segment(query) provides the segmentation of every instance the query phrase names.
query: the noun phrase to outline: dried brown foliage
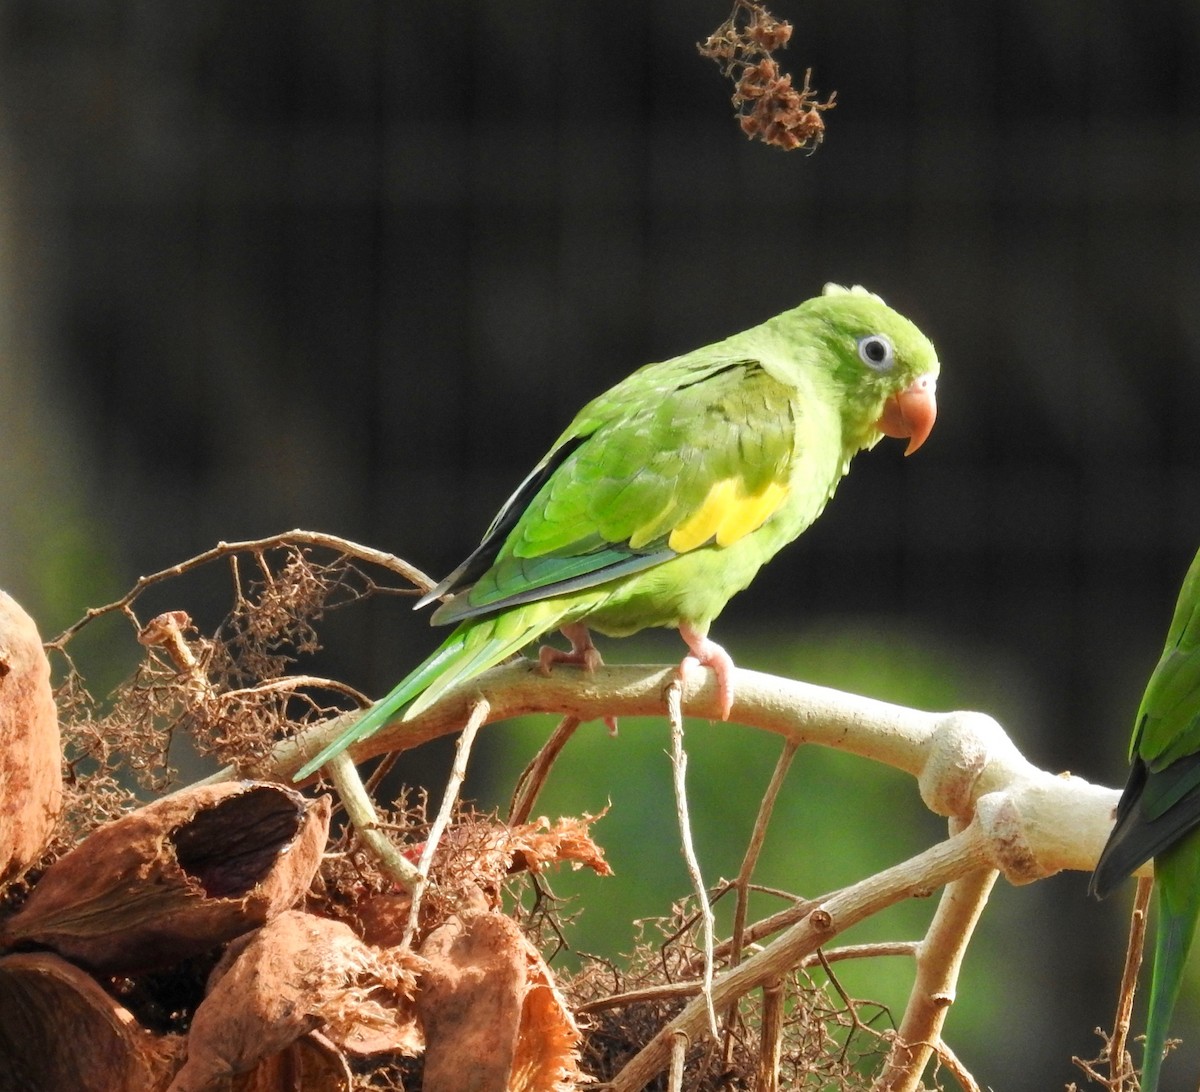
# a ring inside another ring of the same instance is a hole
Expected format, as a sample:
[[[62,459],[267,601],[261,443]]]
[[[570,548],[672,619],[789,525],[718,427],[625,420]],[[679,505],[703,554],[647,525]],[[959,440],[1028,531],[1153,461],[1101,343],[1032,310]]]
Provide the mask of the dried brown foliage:
[[[686,1053],[684,1087],[699,1092],[726,1090],[734,1074],[744,1078],[760,1072],[764,1058],[773,1057],[775,1088],[850,1091],[870,1085],[869,1074],[878,1070],[890,1046],[893,1029],[890,1011],[878,1002],[850,999],[840,987],[830,965],[817,963],[816,969],[798,968],[777,984],[774,997],[770,991],[744,997],[724,1029],[725,1041],[691,1043]],[[585,1030],[583,1066],[589,1074],[607,1081],[698,992],[698,976],[703,957],[698,941],[699,917],[690,898],[676,903],[670,916],[642,922],[643,938],[622,966],[594,959],[563,985]]]
[[[68,788],[55,839],[26,883],[8,883],[0,924],[0,979],[0,1023],[18,1030],[0,1074],[25,1088],[198,1089],[229,1079],[237,1089],[318,1088],[420,1088],[430,1052],[433,1076],[459,1062],[464,1035],[491,1041],[503,1019],[493,1012],[485,1027],[462,1019],[461,1006],[480,1013],[498,978],[471,970],[472,955],[447,936],[509,936],[489,966],[508,966],[506,1048],[491,1060],[493,1076],[511,1070],[510,1087],[534,1090],[574,1086],[577,1033],[544,962],[503,908],[511,878],[565,861],[607,873],[602,852],[588,834],[589,820],[538,821],[513,827],[459,808],[433,856],[417,935],[405,937],[411,899],[393,886],[351,828],[344,827],[321,864],[330,820],[329,797],[308,799],[286,785],[244,781],[186,787],[145,805],[140,797],[176,787],[168,749],[184,733],[196,749],[251,773],[270,773],[268,757],[276,741],[366,701],[349,687],[299,670],[302,659],[320,648],[318,625],[329,612],[381,594],[407,594],[431,583],[400,560],[326,536],[299,532],[266,540],[225,545],[140,581],[122,598],[90,612],[47,646],[62,668],[56,698],[63,717],[63,762]],[[203,632],[183,608],[142,617],[141,605],[192,572],[225,565],[232,593],[231,609],[215,627]],[[92,693],[77,660],[80,635],[108,618],[123,619],[139,660],[128,678],[107,695]],[[380,818],[390,837],[416,860],[429,834],[423,795],[411,806],[403,798]],[[54,734],[54,773],[58,773],[59,746],[46,658],[29,623]],[[98,1067],[79,1041],[90,1033],[103,1048],[106,1064]],[[16,950],[34,944],[53,950],[33,961]],[[44,850],[48,828],[17,867]],[[15,722],[34,723],[26,701]]]
[[[418,904],[361,833],[343,822],[328,845],[329,797],[303,797],[288,785],[271,784],[275,743],[366,701],[350,687],[303,672],[302,660],[321,646],[320,624],[328,613],[380,594],[406,594],[431,582],[398,559],[323,535],[297,532],[262,541],[228,544],[141,580],[122,598],[92,611],[48,645],[63,675],[58,688],[67,788],[56,837],[37,870],[0,893],[0,995],[0,1078],[32,1092],[59,1087],[185,1092],[224,1086],[241,1092],[457,1089],[469,1074],[476,1086],[522,1092],[557,1092],[613,1077],[701,987],[695,907],[683,902],[620,967],[592,962],[563,985],[546,961],[569,943],[569,923],[546,881],[561,865],[610,873],[589,815],[508,823],[456,803],[440,835],[423,790],[403,790],[394,802],[376,801],[373,827],[412,864],[430,857]],[[889,1016],[880,1006],[847,998],[827,965],[822,972],[800,967],[726,1010],[721,1042],[695,1041],[685,1054],[685,1088],[743,1087],[864,1088],[889,1046]],[[78,637],[105,618],[121,621],[137,667],[109,694],[93,694],[79,665]],[[213,565],[226,569],[233,602],[224,618],[206,631],[193,621],[181,591],[173,609],[142,612],[149,593],[174,592],[181,578]],[[168,756],[172,742],[185,734],[196,749],[261,780],[178,787]],[[794,912],[752,925],[744,935],[758,943],[796,919]],[[717,971],[733,966],[742,954],[729,942],[717,947]],[[765,48],[782,32],[760,21],[752,32]],[[533,814],[537,788],[526,788],[522,814]],[[93,1042],[105,1053],[102,1065],[80,1044]],[[541,780],[553,766],[550,753],[538,765]],[[51,950],[35,956],[17,951],[32,944]]]
[[[772,53],[788,45],[793,31],[792,24],[777,19],[760,3],[750,0],[736,0],[731,15],[698,48],[701,55],[714,60],[734,85],[732,100],[740,126],[748,137],[785,150],[809,147],[814,150],[823,140],[825,128],[822,113],[835,107],[836,91],[822,102],[810,85],[811,70],[806,70],[802,87],[794,88],[791,75],[782,70]]]

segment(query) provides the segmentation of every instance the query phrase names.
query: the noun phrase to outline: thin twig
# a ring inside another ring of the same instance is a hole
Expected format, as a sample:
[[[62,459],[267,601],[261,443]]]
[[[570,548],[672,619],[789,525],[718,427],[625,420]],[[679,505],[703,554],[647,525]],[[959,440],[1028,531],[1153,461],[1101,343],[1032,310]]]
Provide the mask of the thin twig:
[[[915,1092],[935,1043],[939,1041],[946,1016],[955,998],[956,985],[966,949],[998,874],[993,869],[982,869],[957,879],[945,888],[933,919],[917,953],[917,973],[904,1015],[885,1064],[873,1087],[874,1092]],[[951,822],[951,830],[958,834],[958,824]]]
[[[849,1050],[854,1032],[863,1030],[866,1026],[858,1015],[857,1006],[854,1000],[844,988],[832,969],[830,962],[824,955],[819,947],[815,953],[828,981],[840,998],[851,1021],[851,1025],[849,1030],[838,1061],[843,1063]]]
[[[402,947],[410,945],[417,931],[421,906],[431,864],[441,838],[451,819],[462,784],[465,779],[472,746],[480,727],[486,722],[489,706],[487,698],[480,698],[472,709],[456,744],[455,756],[439,811],[430,829],[417,867],[419,878],[413,890],[408,919],[401,943]]]
[[[530,763],[525,768],[518,779],[511,799],[507,823],[511,826],[526,822],[531,814],[533,807],[554,763],[565,745],[582,722],[579,718],[569,716],[562,719]]]
[[[703,984],[700,980],[688,979],[612,994],[578,1005],[574,1011],[578,1014],[590,1013],[646,1002],[659,1002],[695,996],[701,992]],[[844,946],[821,952],[825,962],[832,964],[844,960],[896,956],[912,956],[918,949],[919,941],[885,942]],[[818,965],[822,962],[821,955],[815,952],[800,960],[797,966],[803,968]],[[808,905],[810,912],[817,902]],[[722,950],[719,946],[717,950],[718,957]]]
[[[223,691],[218,697],[224,701],[231,698],[250,697],[267,693],[286,693],[304,688],[326,690],[352,699],[358,703],[362,710],[370,706],[370,701],[357,689],[338,680],[308,675],[296,675],[266,681],[247,687]]]
[[[675,1035],[672,1041],[668,1092],[682,1092],[685,1061],[688,1043],[687,1036],[681,1032]]]
[[[740,961],[742,943],[745,930],[752,876],[757,865],[775,803],[800,743],[792,738],[785,742],[758,810],[753,830],[737,875],[733,883],[737,893],[737,900],[731,937],[730,963],[735,964]]]
[[[805,920],[792,927],[766,949],[755,954],[718,978],[713,987],[711,1004],[723,1006],[794,967],[834,935],[904,898],[924,894],[981,867],[987,860],[988,844],[986,836],[974,823],[965,830],[911,858],[846,888],[813,910]],[[703,1031],[710,1003],[696,998],[665,1026],[623,1068],[610,1083],[614,1092],[639,1092],[667,1066],[672,1036],[681,1030],[691,1037]]]
[[[949,1071],[964,1092],[983,1092],[973,1076],[966,1068],[949,1045],[939,1038],[933,1047],[941,1066]]]
[[[734,965],[740,962],[748,912],[751,879],[759,858],[775,803],[799,745],[798,741],[789,738],[784,744],[757,813],[753,830],[733,886],[737,894],[733,924],[729,946],[729,964]],[[734,1046],[733,1023],[736,1013],[736,1001],[725,1014],[726,1031],[723,1052],[726,1065],[732,1060]]]
[[[740,946],[743,951],[748,946],[756,944],[766,937],[779,933],[807,917],[821,900],[807,899],[797,901],[794,905],[744,927]],[[733,948],[733,942],[731,938],[718,945],[714,955],[719,959],[728,958]]]
[[[1128,942],[1112,1036],[1108,1046],[1109,1077],[1113,1092],[1120,1092],[1127,1076],[1131,1076],[1133,1071],[1132,1061],[1125,1049],[1132,1020],[1132,1013],[1138,977],[1143,954],[1149,904],[1153,888],[1153,878],[1139,878],[1131,917]]]
[[[328,761],[323,769],[333,783],[350,821],[359,837],[376,858],[382,870],[392,879],[411,893],[415,890],[422,879],[418,869],[387,837],[380,828],[374,805],[363,784],[357,768],[347,753],[343,752]]]
[[[163,581],[181,576],[219,558],[246,552],[253,552],[260,556],[263,551],[295,545],[322,547],[392,571],[410,582],[420,591],[428,591],[436,584],[425,574],[399,557],[328,534],[297,529],[260,539],[235,542],[223,542],[185,561],[138,579],[124,596],[104,606],[88,609],[84,616],[45,645],[47,649],[61,650],[76,633],[97,618],[118,611],[125,613],[134,620],[129,609],[147,588]]]
[[[714,938],[715,917],[709,902],[692,837],[686,791],[686,777],[687,755],[683,745],[682,680],[678,678],[667,690],[666,700],[671,731],[671,755],[677,818],[680,830],[683,854],[701,915],[702,927],[702,947],[704,954],[703,992],[707,1005],[710,1030],[715,1040],[719,1034],[716,1012],[712,999],[712,985],[715,971]]]
[[[782,1054],[785,1008],[785,994],[782,977],[764,984],[760,1036],[759,1066],[755,1084],[755,1092],[778,1092]]]

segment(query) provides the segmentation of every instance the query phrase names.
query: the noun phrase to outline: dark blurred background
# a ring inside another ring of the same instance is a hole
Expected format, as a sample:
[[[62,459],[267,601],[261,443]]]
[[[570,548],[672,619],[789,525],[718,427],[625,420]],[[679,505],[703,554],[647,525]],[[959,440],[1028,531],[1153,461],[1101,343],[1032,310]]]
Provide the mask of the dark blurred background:
[[[583,402],[639,365],[715,340],[816,294],[825,280],[866,284],[926,329],[942,355],[941,418],[928,446],[907,462],[894,442],[860,458],[822,520],[732,604],[714,631],[740,662],[908,701],[983,707],[998,716],[1033,762],[1118,785],[1130,721],[1200,530],[1196,443],[1200,361],[1200,6],[1183,2],[776,0],[773,11],[798,25],[784,65],[838,96],[825,144],[811,156],[748,144],[732,119],[729,83],[694,48],[729,12],[728,2],[509,0],[442,5],[4,0],[0,21],[0,580],[52,633],[136,579],[215,544],[302,525],[386,548],[441,576],[471,548],[498,505]],[[985,1086],[1060,1089],[1073,1075],[1069,1055],[1096,1053],[1092,1027],[1111,1024],[1127,896],[1095,905],[1077,874],[1018,890],[1000,885],[972,956],[948,1037]],[[809,801],[837,800],[879,867],[937,837],[907,780],[887,780],[889,804],[856,802],[856,788],[880,775],[815,756],[795,774],[796,844],[779,846],[779,886],[806,886],[792,874]],[[398,610],[340,631],[331,669],[378,694],[433,641],[423,623]],[[560,805],[598,810],[628,784],[630,729],[614,744],[616,778]],[[1200,1053],[1200,999],[1193,983],[1176,1030],[1192,1042],[1172,1075],[1194,1073]],[[498,772],[528,756],[497,730],[480,796],[508,791]],[[649,746],[646,794],[669,795],[659,727]],[[676,657],[678,641],[605,649],[615,659]],[[693,742],[702,785],[705,747],[741,738],[700,729]],[[761,781],[750,781],[736,813],[748,824]],[[638,883],[629,860],[603,896]],[[845,848],[838,883],[867,868]],[[663,854],[677,867],[668,806]],[[649,858],[644,884],[653,889],[665,863]],[[621,826],[600,837],[620,859]]]

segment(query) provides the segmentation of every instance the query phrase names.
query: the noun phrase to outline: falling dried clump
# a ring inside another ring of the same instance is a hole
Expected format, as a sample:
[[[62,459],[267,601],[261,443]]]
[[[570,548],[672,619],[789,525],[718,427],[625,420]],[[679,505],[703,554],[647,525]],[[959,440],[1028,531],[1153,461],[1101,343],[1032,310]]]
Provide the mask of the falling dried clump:
[[[698,45],[699,52],[717,63],[725,76],[732,80],[735,88],[732,99],[742,131],[749,137],[785,150],[817,146],[823,141],[825,126],[822,113],[834,107],[836,92],[822,102],[810,85],[811,69],[805,72],[803,85],[799,90],[793,86],[791,75],[783,72],[772,54],[789,43],[793,29],[790,23],[776,19],[763,5],[752,0],[736,0],[731,16],[707,39]]]

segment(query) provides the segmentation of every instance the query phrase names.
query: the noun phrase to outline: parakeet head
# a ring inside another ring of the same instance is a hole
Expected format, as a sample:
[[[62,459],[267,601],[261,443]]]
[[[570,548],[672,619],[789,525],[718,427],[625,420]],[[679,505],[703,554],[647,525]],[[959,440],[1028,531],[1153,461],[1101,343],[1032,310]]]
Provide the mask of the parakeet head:
[[[917,327],[860,285],[849,288],[827,283],[821,296],[808,300],[794,311],[829,352],[820,355],[841,392],[846,443],[855,449],[872,446],[883,435],[909,439],[906,454],[914,453],[926,440],[936,419],[936,381],[940,366],[934,346]]]

